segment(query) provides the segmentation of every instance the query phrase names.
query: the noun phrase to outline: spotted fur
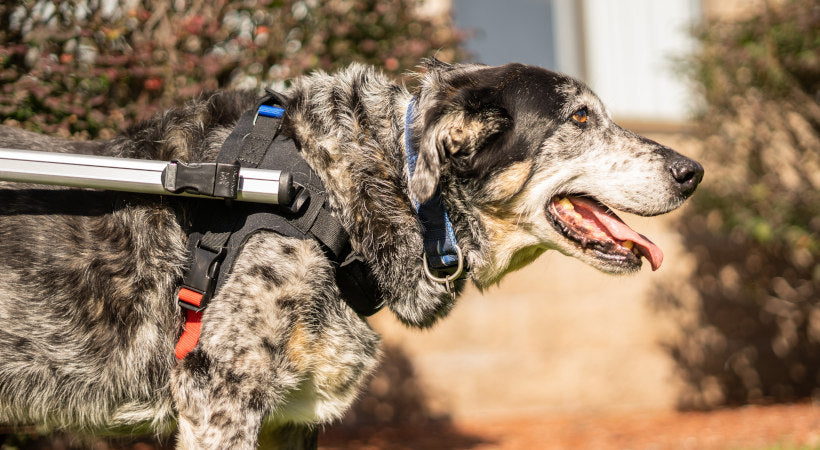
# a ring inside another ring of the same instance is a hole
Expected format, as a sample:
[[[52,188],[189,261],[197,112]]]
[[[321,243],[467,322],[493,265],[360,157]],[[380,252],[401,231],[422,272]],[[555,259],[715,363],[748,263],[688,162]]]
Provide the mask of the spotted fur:
[[[279,430],[269,439],[287,448],[315,448],[317,426],[338,419],[349,406],[379,358],[378,336],[344,302],[334,280],[334,269],[317,244],[262,231],[246,243],[230,276],[204,313],[201,340],[182,362],[176,362],[172,350],[182,328],[181,312],[173,298],[186,260],[185,241],[193,200],[5,183],[0,183],[0,366],[0,422],[98,431],[149,423],[160,433],[177,426],[179,449],[254,448],[264,420]],[[336,74],[318,73],[296,80],[286,94],[285,133],[297,141],[302,154],[326,185],[332,210],[351,236],[351,245],[371,267],[389,308],[404,324],[428,327],[452,310],[454,299],[443,285],[427,279],[422,268],[422,228],[413,206],[440,189],[471,272],[468,279],[484,288],[549,249],[557,249],[612,273],[636,270],[635,265],[614,266],[569,243],[549,221],[544,207],[554,195],[583,192],[613,207],[644,215],[660,214],[676,207],[692,192],[683,192],[669,174],[670,164],[690,164],[670,149],[616,127],[597,98],[583,84],[559,74],[528,66],[451,65],[431,60],[418,77],[418,88],[411,92],[369,67],[356,64]],[[0,146],[166,160],[212,161],[241,113],[255,104],[253,92],[210,93],[129,129],[110,141],[71,142],[0,127]],[[408,139],[420,151],[415,176],[409,181],[405,159],[405,118],[412,98],[416,98]],[[573,122],[570,116],[581,107],[590,113],[586,127]]]

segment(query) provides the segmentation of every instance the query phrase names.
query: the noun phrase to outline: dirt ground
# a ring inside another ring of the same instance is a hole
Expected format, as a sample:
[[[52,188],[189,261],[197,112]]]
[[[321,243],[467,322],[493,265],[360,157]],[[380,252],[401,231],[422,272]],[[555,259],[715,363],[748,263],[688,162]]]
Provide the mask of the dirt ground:
[[[656,412],[591,414],[574,413],[533,418],[447,422],[435,422],[427,424],[350,429],[330,428],[320,436],[320,450],[358,449],[365,450],[467,449],[474,450],[570,449],[775,449],[820,448],[820,406],[807,404],[755,406],[709,412]]]
[[[667,449],[762,450],[820,449],[820,405],[804,403],[789,405],[751,406],[707,412],[642,412],[553,414],[549,416],[496,419],[396,423],[391,425],[350,427],[335,426],[327,427],[320,436],[320,450],[465,450],[598,449],[663,450]],[[19,435],[5,440],[0,432],[0,450],[61,450],[82,449],[105,450],[164,450],[173,448],[173,442],[159,443],[151,439],[119,440],[115,442],[101,440],[80,442],[74,437],[56,436],[36,438]]]

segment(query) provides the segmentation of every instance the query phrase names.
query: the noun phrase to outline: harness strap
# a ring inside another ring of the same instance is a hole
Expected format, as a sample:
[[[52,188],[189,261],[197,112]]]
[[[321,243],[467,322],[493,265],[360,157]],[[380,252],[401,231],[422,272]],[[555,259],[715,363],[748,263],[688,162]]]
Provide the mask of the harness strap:
[[[244,144],[241,152],[237,159],[241,166],[257,168],[263,160],[271,143],[275,140],[279,133],[280,129],[281,119],[284,113],[284,108],[263,104],[260,105],[255,113],[250,134],[244,137]]]
[[[181,360],[195,347],[198,342],[201,332],[202,320],[203,312],[198,312],[190,310],[186,310],[185,324],[183,332],[178,341],[175,347],[175,355],[177,359]],[[181,292],[180,298],[181,300],[183,294]]]
[[[185,323],[183,331],[175,347],[175,355],[177,359],[183,359],[197,344],[200,336],[204,311],[216,288],[216,279],[221,264],[226,254],[226,245],[231,233],[227,231],[217,232],[208,231],[197,242],[193,251],[191,264],[184,274],[182,283],[177,294],[178,303],[185,311]]]

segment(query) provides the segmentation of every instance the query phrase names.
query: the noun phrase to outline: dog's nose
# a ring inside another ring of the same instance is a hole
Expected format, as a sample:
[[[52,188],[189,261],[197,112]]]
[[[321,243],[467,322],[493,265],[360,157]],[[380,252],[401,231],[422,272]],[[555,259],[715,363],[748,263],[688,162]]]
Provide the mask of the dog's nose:
[[[691,195],[703,178],[704,172],[702,165],[695,161],[680,155],[676,155],[667,162],[667,167],[676,183],[679,191],[682,196],[687,197]]]

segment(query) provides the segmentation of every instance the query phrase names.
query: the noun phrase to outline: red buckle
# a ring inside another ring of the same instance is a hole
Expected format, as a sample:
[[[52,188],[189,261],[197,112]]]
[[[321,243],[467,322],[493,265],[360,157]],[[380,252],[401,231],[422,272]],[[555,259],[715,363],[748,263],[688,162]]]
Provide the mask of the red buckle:
[[[205,307],[202,304],[203,294],[187,287],[180,287],[178,294],[178,300],[181,307],[192,311],[199,312]]]
[[[177,359],[183,359],[196,345],[199,339],[201,328],[201,321],[203,313],[204,305],[202,306],[203,294],[186,287],[180,287],[177,297],[180,306],[186,309],[186,321],[183,332],[178,341],[175,348],[175,355]]]

